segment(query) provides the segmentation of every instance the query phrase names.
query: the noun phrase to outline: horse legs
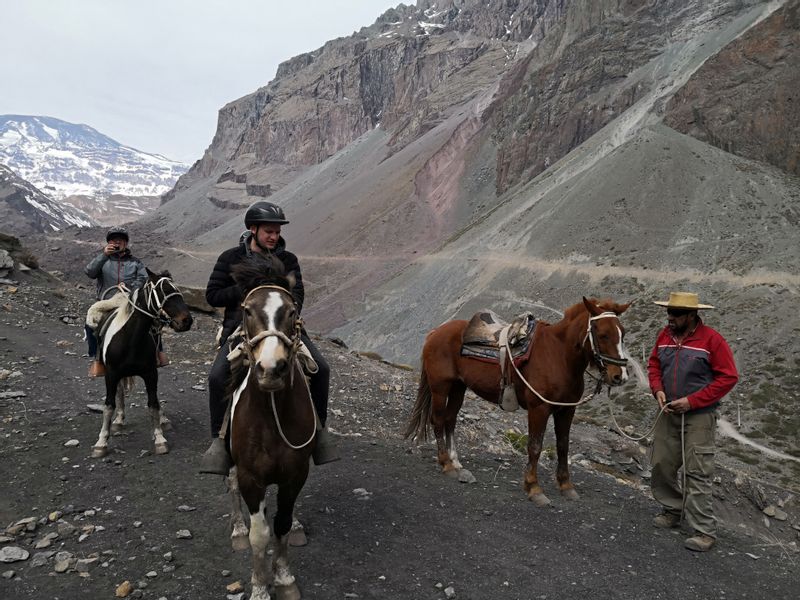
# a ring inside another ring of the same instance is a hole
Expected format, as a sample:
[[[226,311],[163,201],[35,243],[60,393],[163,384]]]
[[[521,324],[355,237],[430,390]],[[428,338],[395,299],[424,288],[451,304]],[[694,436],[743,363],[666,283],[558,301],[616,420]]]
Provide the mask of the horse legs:
[[[111,424],[111,430],[112,434],[119,433],[123,428],[125,421],[125,388],[124,381],[126,380],[121,379],[117,386],[114,418]]]
[[[449,435],[446,433],[449,415],[448,406],[448,398],[454,383],[448,380],[430,384],[431,402],[431,423],[437,445],[437,459],[442,468],[442,472],[446,474],[452,472],[457,475],[460,464],[454,464],[450,452],[452,428]]]
[[[241,496],[238,483],[236,467],[232,467],[228,476],[227,481],[232,503],[231,523],[232,523],[231,543],[234,550],[239,551],[246,550],[250,544],[248,537],[249,531],[244,521],[241,505]]]
[[[275,551],[273,557],[273,567],[276,596],[278,600],[300,600],[301,596],[299,589],[289,567],[288,554],[288,547],[294,520],[293,515],[294,504],[304,481],[279,486],[277,497],[277,511],[274,518],[273,527],[275,538]]]
[[[92,458],[101,458],[107,455],[108,451],[108,441],[111,429],[111,422],[114,409],[115,398],[118,387],[119,380],[108,374],[105,376],[106,390],[106,398],[103,410],[103,417],[101,429],[98,439],[92,450]]]
[[[272,575],[270,565],[267,559],[267,548],[270,537],[270,529],[266,517],[266,487],[255,484],[248,476],[245,485],[240,479],[241,492],[250,513],[250,523],[249,540],[252,551],[253,568],[251,580],[252,587],[250,600],[270,600],[268,589]]]
[[[162,455],[168,453],[169,449],[161,427],[160,411],[160,407],[157,395],[157,387],[158,375],[154,366],[151,370],[141,376],[144,380],[148,397],[148,406],[151,418],[151,424],[153,428],[153,436],[155,452],[156,455]]]
[[[541,403],[531,407],[531,401],[528,399],[528,421],[529,428],[528,451],[529,461],[525,473],[524,488],[528,494],[528,498],[538,506],[548,506],[551,502],[544,493],[539,484],[537,471],[539,458],[542,450],[544,434],[550,411],[549,405]]]
[[[455,430],[458,414],[463,404],[464,397],[466,390],[466,386],[460,382],[454,382],[450,388],[445,415],[445,449],[453,469],[445,472],[452,474],[463,480],[465,476],[471,479],[472,477],[471,473],[462,466],[459,459],[455,441]]]
[[[561,494],[566,498],[572,500],[578,499],[578,494],[570,478],[568,462],[569,444],[569,436],[571,425],[575,411],[575,407],[561,408],[559,411],[554,412],[554,427],[556,438],[558,464],[556,475]]]

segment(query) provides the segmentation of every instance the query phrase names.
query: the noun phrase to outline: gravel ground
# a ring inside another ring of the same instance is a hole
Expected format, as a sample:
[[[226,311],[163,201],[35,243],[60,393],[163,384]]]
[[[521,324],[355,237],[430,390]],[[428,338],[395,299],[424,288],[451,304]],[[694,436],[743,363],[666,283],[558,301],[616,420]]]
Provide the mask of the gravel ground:
[[[550,449],[540,465],[552,507],[539,510],[526,500],[520,482],[526,459],[513,449],[502,434],[510,428],[524,429],[523,413],[508,414],[468,396],[458,429],[462,460],[478,480],[467,485],[438,474],[432,444],[414,445],[400,438],[416,391],[416,373],[358,354],[322,338],[319,344],[332,366],[331,428],[339,437],[345,460],[313,469],[297,510],[308,532],[309,544],[290,553],[305,598],[611,598],[651,597],[748,598],[755,597],[794,598],[799,577],[797,500],[790,492],[722,468],[715,489],[718,513],[723,520],[720,544],[706,555],[692,554],[681,547],[685,532],[653,530],[649,522],[657,508],[647,492],[647,450],[598,425],[580,422],[573,428],[572,470],[582,498],[570,503],[557,496]],[[110,456],[99,460],[88,457],[100,427],[100,416],[86,406],[103,401],[103,382],[87,379],[81,316],[88,303],[89,291],[42,277],[23,278],[18,287],[0,284],[0,473],[5,484],[0,505],[1,598],[113,598],[121,583],[130,582],[129,596],[154,599],[239,598],[249,590],[250,553],[234,554],[228,541],[230,504],[221,478],[196,474],[195,465],[208,440],[206,377],[216,325],[215,317],[199,314],[191,332],[167,335],[164,343],[173,363],[161,371],[160,394],[174,428],[167,434],[171,453],[154,457],[142,384],[131,393],[126,430],[112,438]],[[544,445],[555,446],[551,431]]]

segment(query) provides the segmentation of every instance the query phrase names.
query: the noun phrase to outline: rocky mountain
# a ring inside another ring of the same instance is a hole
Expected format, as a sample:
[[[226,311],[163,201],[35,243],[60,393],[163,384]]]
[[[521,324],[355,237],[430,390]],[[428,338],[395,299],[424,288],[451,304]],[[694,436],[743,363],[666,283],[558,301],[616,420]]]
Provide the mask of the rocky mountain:
[[[71,206],[56,202],[30,183],[17,175],[9,168],[0,163],[0,224],[0,231],[17,235],[26,234],[34,232],[41,233],[57,231],[70,226],[89,227],[96,224],[87,214]]]
[[[389,10],[372,25],[283,63],[271,83],[221,108],[216,134],[205,154],[177,183],[160,208],[137,224],[138,234],[167,240],[163,258],[184,282],[204,285],[217,254],[238,240],[245,206],[265,196],[283,206],[292,222],[283,229],[290,248],[300,255],[309,296],[303,315],[312,329],[334,333],[352,346],[407,363],[415,362],[426,332],[448,318],[466,317],[485,305],[508,317],[527,309],[550,321],[585,294],[639,300],[625,318],[630,348],[636,357],[646,354],[664,315],[649,303],[678,288],[690,288],[721,309],[706,318],[729,336],[744,377],[730,406],[751,430],[782,438],[790,448],[800,422],[770,416],[766,400],[778,394],[792,405],[800,396],[793,359],[799,351],[795,310],[800,292],[800,182],[796,171],[800,107],[796,101],[798,0],[454,0],[434,3],[423,0]],[[635,415],[641,392],[633,387],[618,400]]]
[[[100,222],[116,222],[134,219],[158,206],[158,197],[172,187],[178,177],[186,171],[186,166],[159,155],[150,154],[123,145],[88,126],[70,123],[50,117],[11,115],[0,115],[0,160],[56,200],[69,202],[87,212]]]

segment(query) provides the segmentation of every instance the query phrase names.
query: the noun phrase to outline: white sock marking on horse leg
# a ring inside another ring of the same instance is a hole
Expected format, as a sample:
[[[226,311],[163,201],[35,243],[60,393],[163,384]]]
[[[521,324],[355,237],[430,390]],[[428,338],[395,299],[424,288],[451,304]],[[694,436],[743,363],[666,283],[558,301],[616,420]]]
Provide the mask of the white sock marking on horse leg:
[[[294,583],[295,578],[290,571],[288,557],[288,533],[279,540],[275,539],[275,546],[276,550],[273,559],[273,567],[275,575],[275,586],[286,586]]]
[[[115,416],[112,424],[120,427],[124,425],[125,417],[125,389],[124,380],[121,380],[117,387],[115,398]]]
[[[153,429],[153,438],[155,446],[166,445],[167,441],[164,437],[160,422],[160,409],[151,406],[149,409],[151,417],[151,422]]]
[[[455,469],[459,470],[463,468],[459,460],[455,442],[455,436],[454,432],[446,434],[446,445],[450,459]]]
[[[112,407],[106,405],[103,409],[103,417],[101,429],[98,439],[95,445],[95,448],[106,448],[107,446],[110,430],[111,417],[113,411]]]
[[[266,557],[266,551],[270,536],[270,529],[264,515],[265,507],[265,500],[261,500],[258,511],[250,515],[250,528],[249,537],[253,558],[252,589],[251,600],[269,600],[270,596],[266,588],[269,582],[269,564]]]

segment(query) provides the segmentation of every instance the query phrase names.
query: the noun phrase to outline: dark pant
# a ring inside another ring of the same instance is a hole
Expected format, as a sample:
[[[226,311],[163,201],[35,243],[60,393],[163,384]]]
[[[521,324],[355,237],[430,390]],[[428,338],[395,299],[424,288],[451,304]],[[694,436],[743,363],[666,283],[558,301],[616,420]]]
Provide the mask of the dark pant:
[[[88,354],[90,358],[95,359],[97,352],[97,340],[95,335],[94,330],[87,325],[85,325],[85,330],[88,347]]]
[[[227,359],[228,350],[227,337],[222,342],[219,350],[210,370],[208,379],[209,391],[209,405],[212,437],[217,437],[223,422],[227,405],[225,394],[230,378],[230,364]],[[300,336],[319,368],[318,372],[310,377],[310,389],[313,403],[323,427],[326,422],[329,391],[330,369],[329,365],[321,353],[311,341],[304,331]]]

